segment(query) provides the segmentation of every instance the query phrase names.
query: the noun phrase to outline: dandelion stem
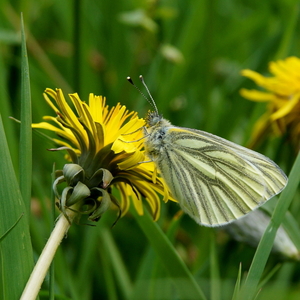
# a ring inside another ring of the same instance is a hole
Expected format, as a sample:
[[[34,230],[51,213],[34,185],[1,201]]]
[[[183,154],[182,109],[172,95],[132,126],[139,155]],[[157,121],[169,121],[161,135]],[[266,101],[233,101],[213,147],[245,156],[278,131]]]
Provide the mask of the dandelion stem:
[[[52,232],[33,270],[24,290],[20,300],[35,300],[38,294],[41,287],[43,281],[46,275],[50,265],[53,259],[57,249],[68,230],[75,217],[77,216],[77,213],[72,210],[68,210],[67,213],[69,220],[62,214],[60,215]]]

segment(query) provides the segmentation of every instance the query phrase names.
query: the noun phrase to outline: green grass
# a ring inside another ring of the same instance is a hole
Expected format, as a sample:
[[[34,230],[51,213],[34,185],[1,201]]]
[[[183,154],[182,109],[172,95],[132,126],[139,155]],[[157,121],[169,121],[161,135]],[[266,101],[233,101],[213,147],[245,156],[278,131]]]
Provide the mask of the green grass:
[[[32,150],[28,128],[31,113],[33,122],[40,122],[43,115],[53,114],[41,96],[45,88],[63,88],[65,93],[78,92],[83,100],[87,100],[89,93],[106,96],[108,105],[112,106],[119,102],[138,112],[142,118],[149,108],[148,104],[126,80],[127,75],[139,84],[138,75],[143,75],[161,113],[175,125],[205,130],[243,145],[249,140],[254,123],[264,112],[267,106],[243,99],[239,94],[240,87],[255,88],[254,84],[239,75],[240,69],[247,68],[266,74],[269,61],[299,54],[299,6],[297,1],[204,1],[180,0],[155,2],[138,0],[126,1],[20,1],[13,4],[6,0],[0,3],[0,96],[1,130],[0,223],[0,298],[11,300],[17,298],[26,282],[34,261],[38,258],[52,229],[51,177],[53,162],[60,170],[65,162],[62,153],[46,151],[54,146],[47,138],[33,132]],[[257,250],[234,241],[226,232],[199,226],[187,216],[173,218],[180,208],[174,203],[162,204],[161,218],[154,224],[147,214],[141,218],[132,211],[111,228],[116,216],[116,211],[108,211],[95,227],[74,224],[56,254],[52,280],[46,279],[40,293],[40,299],[49,299],[49,281],[56,299],[187,299],[254,299],[291,300],[300,298],[299,279],[299,263],[283,259],[270,251],[276,228],[282,223],[300,251],[298,168],[298,161],[292,171],[297,153],[284,137],[266,140],[257,150],[269,156],[289,174],[289,185],[278,199],[270,224]],[[182,55],[184,60],[170,60],[163,50],[165,45],[173,45]],[[23,13],[27,39],[27,54],[21,51],[21,11]],[[21,126],[7,117],[24,120]],[[31,210],[27,216],[31,189]],[[28,58],[29,72],[24,58]],[[28,158],[32,151],[33,163]]]

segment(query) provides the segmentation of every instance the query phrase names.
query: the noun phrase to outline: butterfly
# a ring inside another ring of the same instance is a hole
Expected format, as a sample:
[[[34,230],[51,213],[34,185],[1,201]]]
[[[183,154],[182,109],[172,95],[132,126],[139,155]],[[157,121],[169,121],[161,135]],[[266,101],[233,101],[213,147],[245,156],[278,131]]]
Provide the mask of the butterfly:
[[[261,154],[209,133],[200,130],[180,127],[173,125],[159,114],[157,107],[141,75],[139,76],[150,97],[150,101],[141,91],[141,93],[153,107],[154,111],[149,111],[146,120],[146,125],[144,129],[144,145],[146,154],[155,165],[171,192],[173,197],[177,200],[182,210],[198,223],[205,226],[213,227],[227,224],[249,213],[283,190],[287,183],[287,177],[277,164],[267,157]],[[134,84],[130,77],[126,79],[139,90]]]

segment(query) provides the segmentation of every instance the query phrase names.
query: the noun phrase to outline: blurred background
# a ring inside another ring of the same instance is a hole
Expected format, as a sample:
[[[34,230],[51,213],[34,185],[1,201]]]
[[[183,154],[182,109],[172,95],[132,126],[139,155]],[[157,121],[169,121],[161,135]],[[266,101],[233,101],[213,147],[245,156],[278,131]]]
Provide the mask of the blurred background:
[[[299,10],[298,1],[288,0],[265,1],[223,0],[184,1],[176,0],[125,0],[105,1],[79,0],[75,1],[43,0],[8,1],[1,0],[0,8],[0,108],[16,172],[18,168],[18,156],[19,126],[7,117],[12,116],[18,119],[20,114],[20,13],[23,12],[26,31],[33,110],[33,122],[41,122],[44,115],[54,115],[41,95],[46,88],[62,88],[65,94],[78,92],[82,100],[88,100],[89,93],[106,96],[108,105],[112,106],[119,102],[144,117],[150,106],[125,78],[130,75],[137,85],[141,86],[138,76],[142,74],[157,104],[159,111],[175,125],[204,130],[246,146],[255,123],[266,110],[266,104],[250,102],[239,95],[240,87],[256,88],[254,83],[239,74],[242,69],[248,68],[267,75],[268,62],[299,54],[300,47],[298,14]],[[177,299],[171,297],[173,287],[162,267],[160,262],[134,218],[129,213],[113,228],[116,212],[112,211],[105,214],[96,226],[73,225],[56,255],[55,288],[58,299]],[[231,299],[240,261],[244,271],[249,268],[255,249],[235,241],[224,231],[201,227],[184,215],[176,224],[171,235],[174,246],[186,264],[197,278],[203,290],[208,293],[211,246],[215,248],[221,284],[221,299]],[[54,145],[39,133],[33,135],[34,160],[33,169],[33,190],[31,228],[34,253],[38,257],[51,231],[50,213],[51,173],[53,162],[60,168],[65,164],[63,153],[46,151]],[[266,273],[283,263],[279,271],[274,275],[257,299],[299,299],[300,292],[299,277],[299,263],[286,261],[277,255],[271,255]],[[256,149],[273,159],[288,173],[295,158],[295,150],[281,138],[264,140]],[[180,208],[175,203],[163,204],[159,226],[166,232]],[[293,203],[291,210],[295,216],[299,211],[299,203]],[[47,288],[47,278],[42,288]]]

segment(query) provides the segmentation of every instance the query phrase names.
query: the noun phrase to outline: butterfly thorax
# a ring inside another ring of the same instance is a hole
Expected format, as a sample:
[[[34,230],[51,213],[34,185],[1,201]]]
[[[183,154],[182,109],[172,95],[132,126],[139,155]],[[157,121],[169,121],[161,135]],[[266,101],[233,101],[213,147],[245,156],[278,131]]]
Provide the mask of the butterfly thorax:
[[[148,156],[153,160],[157,160],[158,156],[162,159],[162,153],[165,149],[167,145],[170,145],[170,136],[166,136],[166,134],[172,125],[169,121],[165,119],[160,115],[155,112],[149,112],[146,119],[147,126],[144,131],[145,139],[145,149]]]

